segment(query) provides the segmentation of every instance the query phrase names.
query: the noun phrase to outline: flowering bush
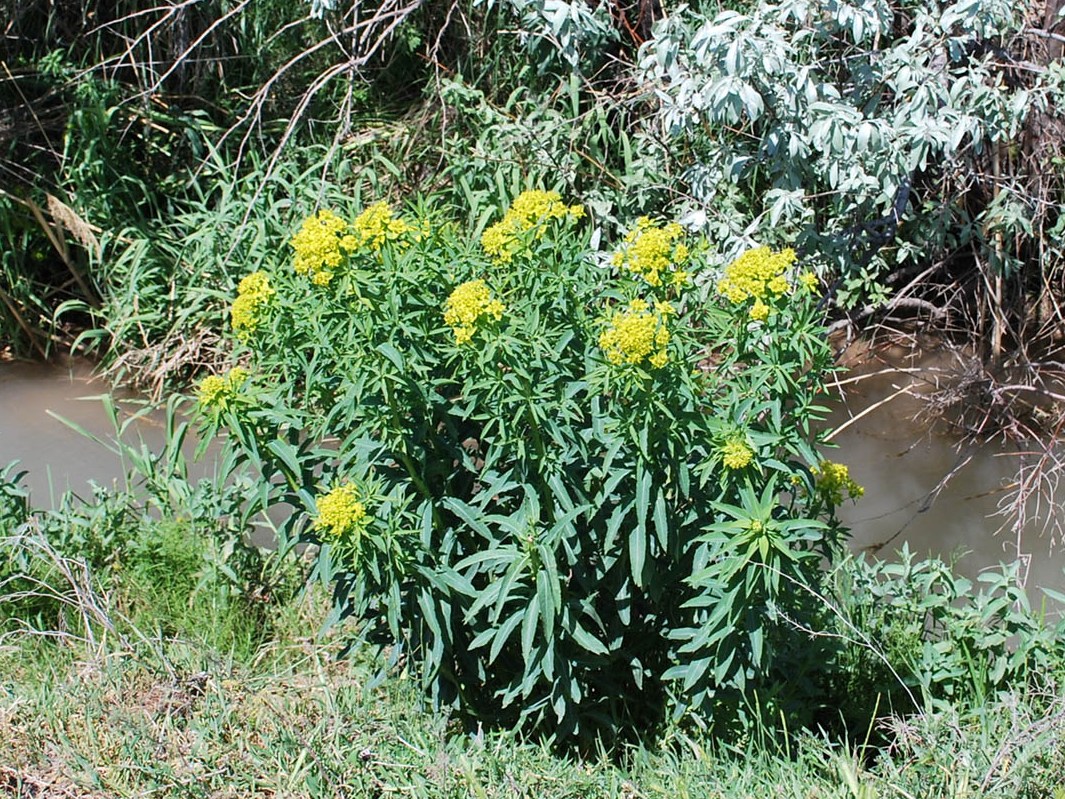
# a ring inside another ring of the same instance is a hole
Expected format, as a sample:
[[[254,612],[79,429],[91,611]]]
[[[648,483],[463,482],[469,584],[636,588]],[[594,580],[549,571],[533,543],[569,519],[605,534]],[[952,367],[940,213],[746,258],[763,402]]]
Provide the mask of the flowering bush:
[[[338,618],[352,613],[416,673],[435,702],[457,706],[471,717],[520,724],[566,735],[649,729],[671,715],[725,727],[751,706],[752,690],[767,713],[793,712],[795,695],[814,683],[795,678],[824,664],[784,617],[812,620],[808,588],[821,581],[821,564],[839,551],[840,531],[832,512],[849,485],[820,466],[813,425],[830,358],[817,317],[815,289],[793,255],[755,251],[718,276],[702,266],[701,248],[676,224],[641,219],[611,254],[594,252],[583,210],[548,192],[527,192],[478,240],[444,224],[405,220],[378,203],[351,222],[326,210],[308,219],[293,238],[294,263],[268,276],[272,293],[256,307],[255,324],[235,324],[237,353],[252,375],[231,386],[203,385],[201,403],[230,428],[229,442],[264,474],[260,500],[296,507],[283,535],[318,544],[316,575],[334,587]],[[239,390],[243,403],[217,401]]]
[[[527,249],[525,240],[531,235],[538,239],[544,237],[550,220],[579,219],[585,214],[581,206],[566,206],[557,192],[527,191],[518,196],[501,221],[492,225],[482,234],[481,241],[484,251],[499,264],[509,264],[515,255]]]

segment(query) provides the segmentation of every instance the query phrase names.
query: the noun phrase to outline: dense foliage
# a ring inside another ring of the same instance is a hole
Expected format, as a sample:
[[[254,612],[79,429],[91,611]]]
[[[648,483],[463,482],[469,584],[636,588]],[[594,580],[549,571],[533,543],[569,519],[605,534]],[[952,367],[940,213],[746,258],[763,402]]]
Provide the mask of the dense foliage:
[[[1055,312],[1065,255],[1059,246],[1065,218],[1060,215],[1063,186],[1060,105],[1065,87],[1065,71],[1053,54],[1059,48],[1031,26],[1044,9],[996,0],[933,3],[839,2],[825,7],[800,0],[770,0],[745,10],[706,15],[682,10],[668,17],[641,51],[640,66],[662,100],[658,112],[666,134],[681,147],[692,194],[687,202],[717,239],[736,248],[766,222],[783,238],[795,237],[801,249],[824,258],[842,278],[839,296],[846,304],[883,299],[891,286],[895,307],[930,313],[934,320],[986,331],[996,358],[1006,337],[1023,344],[1057,337],[1061,314]],[[940,268],[961,276],[961,291],[944,292],[936,275]]]
[[[250,224],[279,237],[294,221],[271,184],[281,175],[288,190],[309,186],[294,175],[316,175],[313,196],[434,192],[460,216],[504,202],[531,181],[550,184],[596,209],[610,238],[639,213],[683,216],[711,239],[723,264],[755,242],[796,246],[834,280],[832,297],[863,321],[886,299],[888,315],[919,316],[944,328],[974,332],[996,362],[1005,347],[1035,345],[1041,357],[1060,340],[1061,129],[1060,3],[1038,8],[989,0],[935,4],[835,3],[824,13],[803,2],[763,2],[726,9],[706,2],[679,9],[652,3],[515,0],[486,4],[228,3],[205,0],[138,11],[136,5],[12,3],[0,88],[11,111],[0,135],[10,186],[1,196],[5,283],[0,314],[5,335],[20,351],[50,351],[49,330],[95,332],[80,341],[139,377],[161,384],[218,360],[219,293],[228,292],[241,272],[232,241],[214,242],[204,218],[223,217],[246,240]]]

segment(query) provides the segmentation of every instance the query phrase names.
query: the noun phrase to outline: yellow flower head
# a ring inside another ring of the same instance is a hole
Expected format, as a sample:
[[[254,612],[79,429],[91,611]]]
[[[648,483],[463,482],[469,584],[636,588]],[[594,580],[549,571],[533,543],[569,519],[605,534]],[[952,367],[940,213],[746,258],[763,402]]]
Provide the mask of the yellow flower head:
[[[256,330],[261,323],[272,298],[276,293],[270,286],[268,276],[260,270],[244,277],[238,285],[237,295],[231,308],[231,324],[238,337],[245,340]]]
[[[662,286],[662,275],[671,271],[670,284],[681,285],[688,280],[688,273],[678,268],[689,260],[690,250],[683,241],[684,231],[678,223],[672,222],[662,226],[654,224],[648,217],[639,217],[635,228],[624,237],[621,247],[612,257],[612,264],[629,271],[644,279],[651,286]]]
[[[763,246],[745,252],[729,265],[717,286],[718,293],[726,297],[734,304],[740,304],[749,299],[764,300],[768,295],[789,293],[790,287],[785,273],[796,260],[795,251],[789,248],[777,253],[772,252],[769,247]]]
[[[269,286],[269,279],[267,275],[260,271],[247,274],[238,285],[238,295],[270,296],[274,294],[274,290]]]
[[[807,291],[816,292],[818,288],[819,282],[816,274],[811,271],[804,271],[798,277],[798,281]]]
[[[850,477],[848,467],[844,464],[836,463],[826,460],[821,463],[819,467],[812,469],[816,479],[816,485],[818,489],[828,501],[834,505],[842,504],[844,498],[859,499],[864,493],[864,488]]]
[[[766,284],[767,289],[774,294],[779,295],[787,293],[790,287],[788,282],[784,275],[778,275],[770,279]]]
[[[462,345],[470,342],[480,322],[488,320],[501,321],[506,309],[502,302],[493,298],[485,281],[479,279],[465,282],[454,289],[446,301],[444,311],[444,322],[452,328],[457,344]]]
[[[386,242],[395,242],[411,232],[418,232],[416,228],[402,219],[395,216],[387,202],[378,202],[370,206],[357,216],[352,225],[356,247],[369,247],[376,252],[380,251]]]
[[[566,206],[559,193],[534,190],[523,192],[515,199],[501,221],[486,229],[482,235],[481,242],[484,251],[498,264],[510,263],[515,255],[525,248],[525,236],[535,229],[535,238],[543,238],[550,220],[579,219],[584,216],[584,210],[580,205]]]
[[[238,366],[229,369],[225,376],[225,379],[229,387],[234,390],[241,388],[245,384],[250,376],[248,369]]]
[[[751,320],[760,322],[765,321],[768,317],[770,309],[761,299],[757,299],[750,309],[748,313]]]
[[[197,396],[199,405],[204,408],[210,408],[219,406],[224,402],[226,393],[226,382],[223,377],[216,375],[211,375],[204,378],[200,383]]]
[[[211,375],[204,378],[200,383],[197,394],[197,400],[200,407],[206,410],[215,409],[224,409],[238,394],[250,376],[247,370],[238,366],[231,369],[223,376]]]
[[[294,269],[298,274],[310,276],[315,285],[327,285],[332,279],[334,272],[343,264],[344,254],[354,249],[360,242],[348,232],[348,225],[345,221],[330,210],[322,210],[304,221],[300,229],[291,239],[290,244],[295,252]]]
[[[345,483],[316,498],[316,504],[318,512],[313,525],[324,540],[337,542],[359,536],[368,524],[370,520],[364,503],[360,498],[358,487],[351,483]]]
[[[737,470],[742,469],[749,465],[752,460],[754,455],[753,451],[747,443],[741,438],[732,438],[723,445],[720,450],[723,465],[730,470]]]
[[[640,364],[645,360],[654,368],[660,368],[668,362],[667,348],[671,337],[666,322],[674,310],[667,304],[656,304],[653,308],[644,300],[638,298],[630,301],[627,309],[614,312],[607,327],[599,336],[599,345],[609,362],[614,365],[631,364]]]

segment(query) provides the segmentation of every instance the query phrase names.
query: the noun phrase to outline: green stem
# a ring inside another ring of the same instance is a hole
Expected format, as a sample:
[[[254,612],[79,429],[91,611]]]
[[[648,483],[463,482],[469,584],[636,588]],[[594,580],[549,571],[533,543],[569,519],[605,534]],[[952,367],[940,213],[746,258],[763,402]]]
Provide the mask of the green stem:
[[[552,493],[543,476],[542,467],[546,460],[546,448],[536,420],[531,394],[531,387],[527,378],[523,378],[522,382],[524,399],[527,407],[527,413],[532,434],[533,442],[537,455],[535,478],[539,486],[542,496],[553,499],[545,504],[549,523],[553,524],[555,520],[553,497]]]
[[[407,439],[403,432],[398,409],[391,391],[386,383],[383,388],[383,394],[392,416],[392,432],[397,442],[396,453],[416,488],[430,504],[432,508],[434,527],[440,528],[441,521],[435,499],[407,450]]]

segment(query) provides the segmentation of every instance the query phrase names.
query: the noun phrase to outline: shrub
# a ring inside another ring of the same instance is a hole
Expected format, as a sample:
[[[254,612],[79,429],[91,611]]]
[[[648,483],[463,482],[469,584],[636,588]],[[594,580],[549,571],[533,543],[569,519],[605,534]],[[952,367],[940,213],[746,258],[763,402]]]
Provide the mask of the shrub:
[[[764,710],[777,716],[804,687],[793,669],[818,658],[780,618],[812,618],[809,587],[822,580],[822,562],[839,554],[841,534],[833,504],[858,489],[839,469],[820,469],[814,424],[830,358],[819,322],[817,283],[789,251],[753,250],[720,277],[705,269],[705,250],[675,224],[641,219],[612,255],[596,251],[583,207],[566,205],[555,192],[524,192],[480,240],[427,212],[407,221],[373,206],[354,219],[324,211],[310,218],[292,241],[299,267],[260,273],[253,312],[242,306],[234,356],[248,372],[205,380],[199,398],[208,433],[224,424],[233,448],[262,472],[259,502],[295,506],[281,545],[301,540],[319,544],[315,574],[334,588],[337,615],[364,618],[367,634],[391,645],[395,661],[411,666],[436,704],[455,705],[470,718],[577,735],[651,729],[669,714],[723,727],[766,695],[775,697]]]
[[[743,13],[729,10],[706,16],[683,8],[661,21],[640,54],[640,66],[660,99],[659,120],[685,173],[693,208],[704,221],[706,232],[727,251],[746,248],[756,224],[746,228],[747,219],[767,220],[781,238],[832,263],[842,276],[839,297],[846,305],[884,298],[889,283],[902,294],[895,302],[957,322],[971,314],[978,336],[986,332],[996,358],[1009,325],[1022,341],[1052,334],[1046,319],[1062,267],[1060,195],[1062,69],[1041,45],[1050,34],[1034,29],[1029,7],[997,0],[921,3],[860,0],[814,4],[799,0],[764,0]],[[905,296],[928,286],[937,262],[952,267],[943,284],[964,276],[965,292],[924,291],[922,296]]]

